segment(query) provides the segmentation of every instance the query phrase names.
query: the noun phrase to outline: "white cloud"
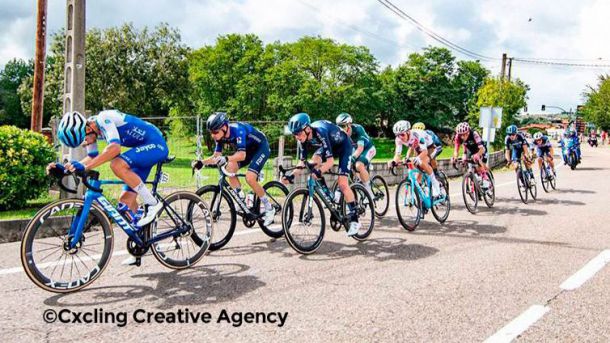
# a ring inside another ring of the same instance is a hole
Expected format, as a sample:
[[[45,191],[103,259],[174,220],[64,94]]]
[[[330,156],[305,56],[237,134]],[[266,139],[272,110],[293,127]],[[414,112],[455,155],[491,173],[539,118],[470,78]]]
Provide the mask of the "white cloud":
[[[106,0],[87,2],[87,26],[104,28],[132,21],[137,27],[150,26],[165,22],[180,29],[184,42],[194,48],[213,43],[218,35],[230,33],[255,33],[265,42],[280,41],[293,41],[304,35],[321,35],[345,43],[366,45],[383,65],[396,65],[404,61],[409,54],[425,46],[439,44],[373,0],[350,1],[346,0],[327,1],[323,0],[147,0]],[[558,1],[468,0],[453,2],[446,0],[393,0],[392,2],[425,26],[455,43],[484,55],[500,58],[503,52],[519,57],[568,58],[578,59],[604,57],[599,63],[610,63],[610,45],[605,44],[610,33],[607,17],[610,12],[610,2],[604,0]],[[531,86],[529,108],[536,109],[543,103],[571,107],[581,102],[581,94],[587,84],[595,84],[598,74],[605,70],[533,66],[514,61],[513,77],[519,77]],[[34,53],[35,7],[31,2],[0,1],[3,11],[0,15],[0,66],[12,58],[31,58]],[[49,6],[49,34],[63,27],[65,20],[65,1],[50,1]],[[499,72],[500,62],[481,62],[495,73]],[[457,58],[465,57],[456,53]]]

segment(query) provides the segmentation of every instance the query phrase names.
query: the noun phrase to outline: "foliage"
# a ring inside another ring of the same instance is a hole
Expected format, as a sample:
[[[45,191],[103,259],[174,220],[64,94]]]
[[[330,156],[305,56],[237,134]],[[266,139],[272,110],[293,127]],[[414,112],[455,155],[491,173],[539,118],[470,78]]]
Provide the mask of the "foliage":
[[[583,111],[585,120],[594,123],[599,128],[603,130],[610,130],[610,75],[600,75],[597,87],[589,86],[589,90],[584,93],[586,100]]]
[[[21,106],[21,102],[18,91],[19,87],[24,80],[33,74],[33,62],[20,59],[11,59],[0,72],[0,124],[7,125],[14,125],[22,127],[29,127],[29,121],[26,113],[31,112],[31,107],[24,111]]]
[[[28,130],[23,130],[13,126],[0,126],[0,210],[23,207],[28,199],[35,199],[48,189],[49,183],[45,173],[45,166],[55,158],[55,152],[42,135]]]
[[[475,107],[472,108],[468,118],[470,122],[474,127],[478,126],[480,111],[480,107],[503,107],[502,120],[502,127],[497,131],[494,146],[498,146],[503,143],[505,135],[504,129],[508,126],[513,124],[517,124],[517,120],[516,116],[519,110],[526,105],[528,86],[520,80],[511,81],[503,80],[499,78],[487,78],[477,93]]]

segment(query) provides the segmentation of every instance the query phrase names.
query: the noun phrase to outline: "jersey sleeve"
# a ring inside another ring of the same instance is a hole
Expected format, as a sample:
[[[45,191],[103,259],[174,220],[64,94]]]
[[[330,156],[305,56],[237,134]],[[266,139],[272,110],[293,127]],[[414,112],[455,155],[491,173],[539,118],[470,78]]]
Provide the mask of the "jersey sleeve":
[[[401,139],[398,137],[396,137],[395,140],[395,154],[401,154],[402,152],[403,147],[403,143]]]
[[[327,130],[324,132],[318,132],[318,138],[319,136],[321,146],[317,150],[315,154],[318,155],[322,155],[326,158],[330,158],[333,157],[330,142],[330,138]]]
[[[98,146],[96,141],[92,143],[87,145],[86,144],[86,148],[87,156],[91,158],[97,157],[99,153],[98,150]]]
[[[105,113],[106,112],[101,112],[98,116],[96,122],[107,142],[109,144],[115,143],[120,145],[121,143],[120,136],[116,125],[110,116]]]
[[[477,131],[473,132],[473,138],[477,145],[477,146],[482,147],[484,147],[483,141],[481,137]]]
[[[365,134],[364,129],[361,127],[355,127],[354,134],[356,134],[356,144],[361,146],[365,146],[366,145]]]
[[[216,143],[215,141],[215,146],[214,151],[215,153],[219,153],[223,151],[223,146],[224,144],[222,142],[218,141]]]

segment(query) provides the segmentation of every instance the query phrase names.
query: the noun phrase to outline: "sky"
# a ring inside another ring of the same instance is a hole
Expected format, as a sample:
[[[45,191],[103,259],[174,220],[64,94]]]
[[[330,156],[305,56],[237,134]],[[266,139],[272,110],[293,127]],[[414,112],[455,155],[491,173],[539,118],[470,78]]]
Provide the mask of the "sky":
[[[213,42],[220,35],[231,33],[254,33],[267,43],[275,41],[294,41],[305,35],[317,35],[343,43],[367,46],[382,66],[395,66],[405,61],[410,53],[421,52],[425,46],[443,46],[420,31],[411,23],[394,14],[376,0],[100,0],[87,3],[87,27],[107,28],[130,22],[137,27],[154,26],[164,21],[180,30],[184,42],[194,49]],[[610,65],[610,26],[607,22],[610,11],[610,1],[604,0],[477,0],[390,0],[398,7],[434,33],[464,48],[495,59],[490,61],[480,61],[494,74],[500,74],[502,52],[510,57],[544,59],[559,62]],[[541,104],[547,105],[548,112],[557,111],[549,106],[556,106],[568,110],[583,102],[582,91],[597,84],[598,75],[610,72],[610,68],[581,68],[530,64],[514,61],[512,67],[512,76],[519,78],[530,86],[528,105],[529,112],[540,113]],[[0,67],[13,58],[32,58],[34,54],[36,0],[0,0]],[[64,26],[66,1],[48,0],[48,32],[55,32]],[[453,52],[458,59],[472,58]]]

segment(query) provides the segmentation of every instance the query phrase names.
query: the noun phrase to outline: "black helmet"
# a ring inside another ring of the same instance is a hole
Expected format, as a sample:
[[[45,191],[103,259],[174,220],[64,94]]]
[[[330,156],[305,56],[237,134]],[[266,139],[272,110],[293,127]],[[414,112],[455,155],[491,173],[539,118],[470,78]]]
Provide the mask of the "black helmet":
[[[216,112],[209,116],[206,122],[206,127],[208,131],[217,131],[222,128],[225,124],[228,124],[228,120],[226,112]]]

